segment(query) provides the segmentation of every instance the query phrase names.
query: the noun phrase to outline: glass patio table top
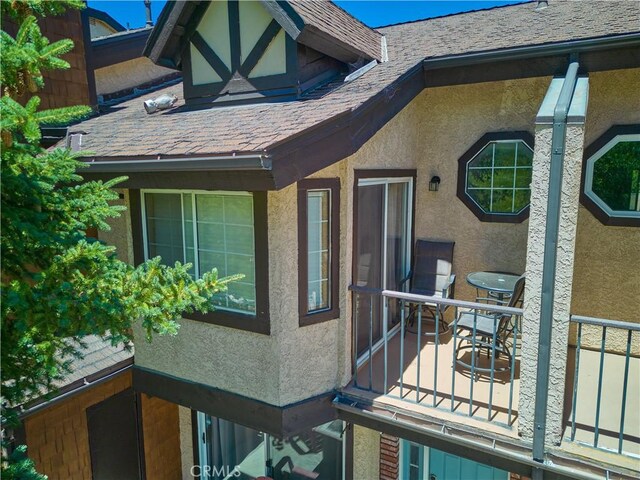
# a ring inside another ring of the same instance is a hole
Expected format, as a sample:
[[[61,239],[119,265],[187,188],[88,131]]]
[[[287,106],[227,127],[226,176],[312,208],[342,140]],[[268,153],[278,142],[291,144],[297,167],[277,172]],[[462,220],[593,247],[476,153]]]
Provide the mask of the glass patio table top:
[[[513,292],[516,282],[520,276],[516,274],[503,272],[496,272],[481,271],[477,272],[472,272],[467,275],[466,279],[469,284],[479,289],[497,293],[509,293]]]

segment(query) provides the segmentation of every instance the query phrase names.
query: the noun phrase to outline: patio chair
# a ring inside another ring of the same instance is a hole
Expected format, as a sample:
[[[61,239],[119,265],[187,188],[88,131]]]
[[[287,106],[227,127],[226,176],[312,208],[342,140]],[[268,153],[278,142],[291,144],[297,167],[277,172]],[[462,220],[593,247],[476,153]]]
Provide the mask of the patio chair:
[[[454,335],[454,341],[460,342],[456,348],[455,357],[456,363],[470,369],[472,365],[461,360],[459,355],[461,351],[471,350],[472,355],[476,357],[474,361],[474,369],[483,372],[491,372],[491,368],[480,367],[478,361],[478,355],[482,350],[486,350],[487,358],[491,358],[491,353],[494,352],[497,360],[501,355],[505,355],[507,360],[507,367],[494,368],[494,372],[502,372],[510,369],[513,353],[514,340],[509,343],[509,337],[514,330],[515,322],[512,315],[495,313],[490,315],[491,311],[489,307],[481,313],[470,311],[466,311],[459,314]],[[523,274],[517,281],[507,306],[512,307],[522,307],[525,287],[525,278]]]
[[[406,277],[399,284],[401,290],[408,281],[410,286],[409,293],[442,298],[453,298],[455,291],[455,276],[452,272],[453,253],[455,242],[446,242],[417,239],[415,246],[413,267]],[[449,331],[449,326],[444,319],[444,314],[448,306],[433,304],[423,304],[423,311],[427,311],[435,319],[437,310],[439,314],[439,321],[442,328],[439,333],[445,333]],[[416,304],[412,304],[407,319],[408,324],[413,325],[417,312]],[[435,335],[428,333],[424,335]]]

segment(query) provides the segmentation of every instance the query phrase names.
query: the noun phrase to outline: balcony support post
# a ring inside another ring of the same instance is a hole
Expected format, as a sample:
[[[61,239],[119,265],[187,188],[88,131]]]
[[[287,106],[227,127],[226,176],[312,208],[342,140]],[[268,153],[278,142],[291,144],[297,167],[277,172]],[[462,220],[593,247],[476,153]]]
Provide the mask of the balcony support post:
[[[527,276],[522,336],[521,385],[519,405],[520,416],[519,429],[524,438],[533,441],[533,456],[536,461],[543,462],[545,445],[557,445],[561,442],[569,322],[582,158],[584,142],[584,124],[588,94],[588,79],[577,78],[578,62],[572,59],[565,78],[553,79],[536,119],[536,135],[533,164],[526,272]]]

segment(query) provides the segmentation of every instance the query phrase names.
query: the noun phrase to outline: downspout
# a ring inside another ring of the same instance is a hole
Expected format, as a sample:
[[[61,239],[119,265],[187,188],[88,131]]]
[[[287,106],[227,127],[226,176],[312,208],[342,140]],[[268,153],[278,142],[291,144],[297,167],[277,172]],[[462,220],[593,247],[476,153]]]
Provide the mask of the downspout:
[[[536,384],[533,442],[533,460],[544,463],[546,425],[550,364],[550,354],[553,318],[555,282],[562,185],[568,114],[577,81],[578,66],[577,55],[572,55],[565,79],[554,110],[551,146],[551,156],[544,251],[541,300],[541,312],[538,349],[538,364]],[[543,469],[533,469],[533,480],[543,479]]]

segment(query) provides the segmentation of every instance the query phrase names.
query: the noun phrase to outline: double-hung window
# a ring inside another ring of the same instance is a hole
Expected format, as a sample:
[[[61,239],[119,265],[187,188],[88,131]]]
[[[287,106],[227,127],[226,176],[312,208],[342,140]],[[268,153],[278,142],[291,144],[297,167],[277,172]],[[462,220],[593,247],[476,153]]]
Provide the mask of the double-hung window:
[[[300,326],[339,317],[337,302],[339,239],[339,179],[308,179],[298,182],[299,282],[299,298]]]
[[[256,277],[254,211],[254,199],[252,194],[247,192],[218,192],[147,190],[142,192],[144,248],[146,258],[161,257],[164,264],[173,265],[176,261],[193,264],[189,273],[196,279],[206,272],[217,269],[219,277],[237,274],[244,275],[241,280],[230,283],[227,291],[217,294],[212,301],[217,310],[249,315],[256,315]]]

